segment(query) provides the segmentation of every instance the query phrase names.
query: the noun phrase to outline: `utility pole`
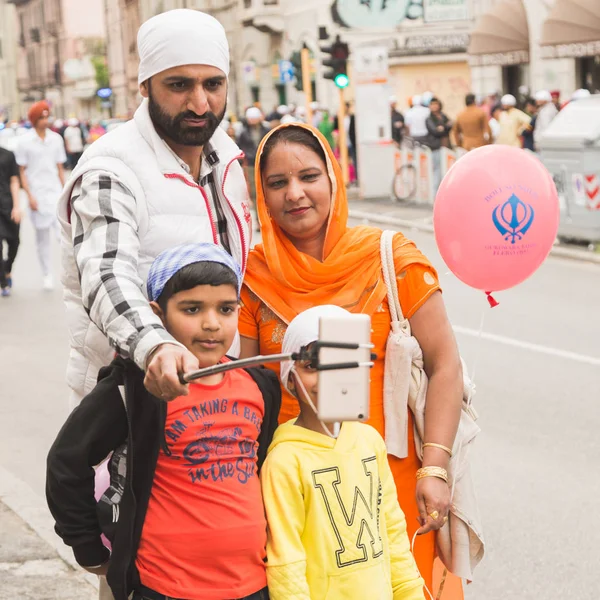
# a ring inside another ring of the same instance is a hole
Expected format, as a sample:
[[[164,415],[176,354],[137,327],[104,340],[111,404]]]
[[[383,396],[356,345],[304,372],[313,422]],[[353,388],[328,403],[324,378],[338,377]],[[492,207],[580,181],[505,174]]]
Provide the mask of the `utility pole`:
[[[347,137],[345,123],[346,111],[344,95],[344,88],[338,88],[339,94],[338,123],[338,140],[340,152],[340,163],[342,171],[344,183],[347,186],[349,182],[349,175],[348,152]]]
[[[310,73],[310,53],[308,48],[305,43],[301,51],[302,73],[302,80],[305,97],[307,119],[307,123],[312,124],[313,118],[312,110],[311,106],[312,102],[312,87]]]

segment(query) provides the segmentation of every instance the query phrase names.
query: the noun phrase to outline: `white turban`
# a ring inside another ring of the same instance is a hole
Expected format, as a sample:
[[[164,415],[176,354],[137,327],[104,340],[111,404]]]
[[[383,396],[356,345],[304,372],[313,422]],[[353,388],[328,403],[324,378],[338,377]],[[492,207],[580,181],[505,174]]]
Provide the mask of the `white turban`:
[[[515,97],[511,94],[507,94],[501,97],[501,104],[504,106],[508,106],[512,107],[516,106],[517,102]]]
[[[137,41],[140,60],[138,79],[140,84],[148,80],[152,76],[171,68],[186,65],[208,65],[218,68],[227,76],[229,72],[229,48],[224,28],[216,19],[206,13],[189,9],[175,9],[152,17],[141,26],[138,32]]]
[[[589,97],[591,95],[588,89],[579,89],[572,93],[571,100],[578,100]]]
[[[350,313],[344,309],[333,305],[322,305],[310,308],[299,314],[292,320],[287,329],[282,344],[282,353],[286,354],[291,353],[299,352],[302,347],[311,344],[319,339],[319,322],[321,317],[337,317],[350,315]],[[288,380],[295,362],[291,361],[282,361],[280,369],[280,377],[285,389],[288,389]]]
[[[415,106],[421,106],[423,103],[423,99],[421,95],[416,95],[412,97],[412,105]]]
[[[552,102],[552,98],[550,92],[546,90],[540,90],[535,94],[534,99],[539,102]]]
[[[256,120],[256,119],[260,120],[264,117],[260,109],[256,107],[252,106],[247,109],[245,115],[247,120]]]

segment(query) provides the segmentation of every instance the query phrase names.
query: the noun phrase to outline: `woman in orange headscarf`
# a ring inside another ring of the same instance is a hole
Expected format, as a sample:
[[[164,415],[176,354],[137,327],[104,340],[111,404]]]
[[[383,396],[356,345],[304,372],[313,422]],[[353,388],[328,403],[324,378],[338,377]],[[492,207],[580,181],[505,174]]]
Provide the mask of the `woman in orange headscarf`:
[[[380,259],[380,229],[364,226],[349,228],[347,198],[341,170],[325,138],[313,127],[295,123],[278,127],[265,136],[258,151],[255,171],[258,214],[264,241],[250,252],[242,296],[240,326],[242,357],[279,353],[287,324],[300,312],[315,305],[336,304],[352,312],[368,314],[372,320],[372,341],[378,358],[371,373],[370,424],[384,436],[383,389],[385,347],[390,328],[390,317]],[[427,399],[425,441],[451,448],[456,434],[462,401],[462,371],[455,339],[445,311],[435,270],[414,244],[399,233],[394,236],[394,260],[401,306],[423,351],[429,383]],[[450,502],[449,487],[442,479],[429,476],[416,481],[415,472],[422,466],[448,467],[449,454],[439,447],[425,447],[422,464],[416,454],[411,420],[409,424],[409,452],[406,458],[389,457],[400,504],[405,514],[410,538],[421,525],[422,533],[415,544],[415,558],[428,587],[432,589],[435,551],[434,531],[444,524]],[[298,403],[284,390],[280,423],[298,416]],[[450,583],[446,582],[442,600],[462,598],[462,591],[452,592]]]

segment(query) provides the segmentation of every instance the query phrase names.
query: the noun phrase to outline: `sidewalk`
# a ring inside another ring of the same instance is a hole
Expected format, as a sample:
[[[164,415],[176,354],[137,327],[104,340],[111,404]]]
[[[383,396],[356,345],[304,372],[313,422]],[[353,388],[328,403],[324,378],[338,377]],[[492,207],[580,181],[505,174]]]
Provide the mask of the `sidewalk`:
[[[98,598],[98,592],[88,582],[83,571],[77,571],[62,560],[54,549],[40,537],[16,514],[0,501],[0,573],[0,600],[90,600]]]

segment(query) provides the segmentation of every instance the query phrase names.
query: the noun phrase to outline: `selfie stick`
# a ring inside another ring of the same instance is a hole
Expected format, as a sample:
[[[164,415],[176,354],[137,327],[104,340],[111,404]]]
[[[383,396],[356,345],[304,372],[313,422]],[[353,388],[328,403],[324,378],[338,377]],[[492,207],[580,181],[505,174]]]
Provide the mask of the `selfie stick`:
[[[371,354],[371,362],[356,362],[320,364],[319,353],[320,348],[329,348],[346,349],[373,348],[373,344],[344,343],[317,341],[311,344],[310,350],[305,346],[301,348],[300,352],[294,353],[267,355],[261,355],[219,364],[188,373],[180,376],[181,383],[185,384],[198,379],[235,369],[252,367],[261,365],[289,360],[307,360],[313,362],[317,371],[351,369],[364,367],[373,368],[373,361],[377,358],[375,354]]]

